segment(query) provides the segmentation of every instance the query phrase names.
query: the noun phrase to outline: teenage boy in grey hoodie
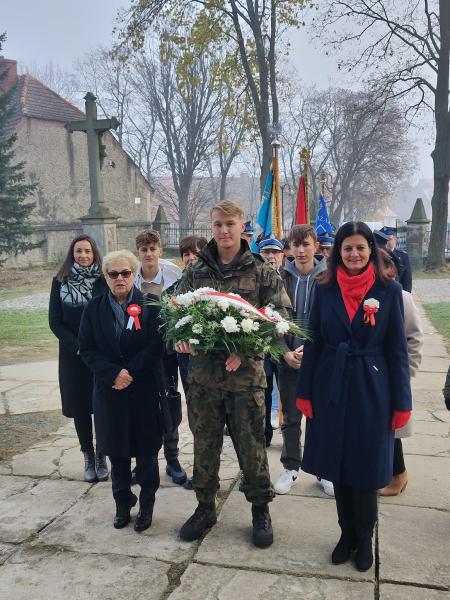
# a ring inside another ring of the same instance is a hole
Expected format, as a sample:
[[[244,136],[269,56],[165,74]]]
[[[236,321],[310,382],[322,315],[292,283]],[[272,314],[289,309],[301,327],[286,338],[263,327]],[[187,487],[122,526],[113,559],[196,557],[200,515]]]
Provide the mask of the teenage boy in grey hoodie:
[[[326,259],[320,256],[315,257],[318,247],[317,235],[313,226],[309,225],[294,225],[288,235],[287,242],[294,257],[287,257],[281,274],[285,288],[293,306],[293,317],[300,326],[307,328],[310,311],[317,284],[317,276],[327,269]],[[296,407],[295,398],[298,375],[303,353],[303,340],[297,336],[287,336],[287,341],[290,351],[281,362],[279,368],[279,386],[284,422],[281,428],[283,439],[283,446],[280,460],[283,466],[283,470],[274,487],[277,494],[286,494],[297,481],[301,462],[301,444],[300,440],[302,415]],[[332,491],[332,484],[325,482],[331,486],[327,493]],[[322,480],[322,487],[327,491]]]

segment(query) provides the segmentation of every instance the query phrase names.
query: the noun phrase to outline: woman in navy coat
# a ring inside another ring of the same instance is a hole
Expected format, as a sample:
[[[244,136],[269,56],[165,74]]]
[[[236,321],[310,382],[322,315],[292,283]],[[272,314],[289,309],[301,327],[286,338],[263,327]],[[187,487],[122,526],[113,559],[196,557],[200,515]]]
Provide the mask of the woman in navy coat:
[[[371,229],[363,222],[348,222],[338,230],[328,269],[320,280],[309,321],[312,339],[305,344],[297,391],[297,408],[308,417],[302,470],[333,482],[339,522],[342,532],[340,540],[332,554],[332,563],[337,564],[348,561],[354,549],[356,566],[361,570],[367,570],[373,564],[372,545],[373,528],[377,518],[377,490],[388,484],[392,477],[394,430],[404,425],[410,417],[411,397],[407,350],[403,318],[402,286],[387,278],[380,267],[377,247]]]
[[[130,521],[130,511],[138,500],[131,490],[131,458],[136,457],[136,481],[141,486],[139,512],[133,529],[142,531],[151,525],[156,490],[159,486],[158,452],[162,444],[162,428],[158,399],[159,384],[157,373],[163,350],[162,338],[159,332],[159,308],[145,304],[145,297],[134,285],[134,275],[138,261],[130,251],[109,252],[104,258],[102,268],[109,288],[108,292],[91,300],[85,310],[80,324],[79,340],[81,357],[94,375],[93,409],[98,446],[102,452],[109,456],[112,466],[111,474],[113,495],[116,505],[115,528],[125,527]]]

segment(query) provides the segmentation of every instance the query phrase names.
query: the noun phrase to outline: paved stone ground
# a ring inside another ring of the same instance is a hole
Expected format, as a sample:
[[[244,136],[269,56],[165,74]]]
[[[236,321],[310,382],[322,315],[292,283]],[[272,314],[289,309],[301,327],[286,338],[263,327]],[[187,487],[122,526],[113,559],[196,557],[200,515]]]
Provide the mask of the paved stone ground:
[[[438,303],[450,300],[450,279],[413,279],[413,288],[414,294],[417,300],[423,303]]]
[[[441,392],[449,361],[442,340],[424,316],[425,356],[422,367],[415,381],[415,436],[403,442],[410,479],[406,492],[398,498],[382,499],[375,540],[376,564],[370,572],[358,573],[351,563],[337,567],[330,564],[330,553],[338,538],[334,501],[324,495],[313,477],[303,474],[289,495],[277,497],[271,506],[275,536],[274,546],[262,551],[252,547],[250,507],[235,487],[239,469],[229,439],[225,439],[221,469],[220,516],[218,524],[200,542],[184,543],[177,536],[178,529],[196,505],[194,494],[174,485],[164,472],[165,462],[161,458],[161,479],[152,528],[139,535],[130,527],[117,531],[111,526],[114,509],[109,483],[87,484],[81,480],[81,457],[72,423],[6,463],[0,463],[0,600],[115,600],[124,598],[154,600],[235,600],[236,596],[252,600],[348,599],[419,600],[443,600],[450,597],[450,412],[446,411]],[[0,367],[0,411],[11,414],[49,410],[59,407],[56,362]],[[191,436],[184,418],[181,430],[181,460],[191,475],[193,458]],[[277,430],[269,455],[272,479],[278,478],[281,437]]]

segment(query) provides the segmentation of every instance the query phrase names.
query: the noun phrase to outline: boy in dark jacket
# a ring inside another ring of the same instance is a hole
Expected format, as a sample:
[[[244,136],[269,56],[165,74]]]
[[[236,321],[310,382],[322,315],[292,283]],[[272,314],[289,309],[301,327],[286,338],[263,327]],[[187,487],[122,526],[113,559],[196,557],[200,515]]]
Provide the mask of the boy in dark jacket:
[[[302,357],[304,340],[296,336],[287,336],[287,341],[290,351],[281,362],[279,368],[279,386],[284,422],[281,427],[283,438],[283,446],[280,460],[283,466],[283,470],[274,486],[276,494],[287,494],[298,479],[298,474],[301,464],[301,421],[302,415],[296,407],[295,398],[298,375]],[[287,258],[281,273],[286,291],[292,304],[293,316],[300,326],[307,328],[310,310],[312,303],[317,282],[316,277],[326,269],[326,260],[322,257],[315,257],[318,247],[317,235],[312,225],[294,225],[286,239],[293,256]],[[332,483],[322,480],[321,483],[326,493],[332,494]]]

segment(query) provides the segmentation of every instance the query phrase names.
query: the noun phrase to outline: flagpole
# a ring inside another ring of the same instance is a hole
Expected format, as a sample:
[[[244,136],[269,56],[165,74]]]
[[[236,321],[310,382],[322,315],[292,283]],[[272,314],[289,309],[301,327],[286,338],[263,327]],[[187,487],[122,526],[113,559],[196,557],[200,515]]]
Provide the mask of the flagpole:
[[[306,220],[309,225],[310,221],[310,200],[309,177],[309,172],[310,154],[309,150],[305,147],[303,147],[299,154],[300,154],[301,167],[303,165],[303,173],[305,184],[305,188]]]
[[[273,210],[272,215],[272,232],[278,239],[282,239],[283,235],[283,228],[280,195],[279,166],[279,149],[281,146],[280,140],[274,139],[272,143],[272,154],[273,176],[273,183],[272,206]]]

